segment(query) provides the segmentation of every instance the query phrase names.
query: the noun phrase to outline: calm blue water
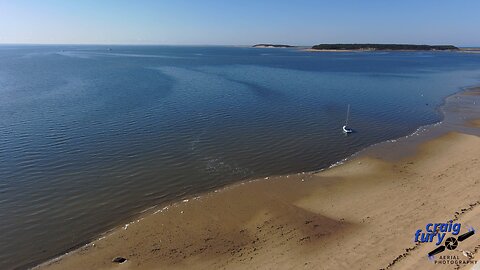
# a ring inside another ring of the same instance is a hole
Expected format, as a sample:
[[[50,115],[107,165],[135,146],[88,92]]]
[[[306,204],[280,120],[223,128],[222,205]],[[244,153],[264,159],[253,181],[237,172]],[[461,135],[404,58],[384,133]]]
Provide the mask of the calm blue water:
[[[260,49],[233,47],[116,46],[110,48],[105,46],[3,46],[0,53],[0,268],[26,267],[59,254],[130,218],[145,208],[244,179],[270,175],[312,170],[323,168],[371,144],[409,134],[419,126],[442,120],[436,108],[446,96],[458,91],[459,87],[477,84],[480,78],[480,55],[445,52],[308,53],[290,49]],[[357,132],[351,136],[343,137],[341,130],[345,117],[347,104],[351,104],[351,125]]]

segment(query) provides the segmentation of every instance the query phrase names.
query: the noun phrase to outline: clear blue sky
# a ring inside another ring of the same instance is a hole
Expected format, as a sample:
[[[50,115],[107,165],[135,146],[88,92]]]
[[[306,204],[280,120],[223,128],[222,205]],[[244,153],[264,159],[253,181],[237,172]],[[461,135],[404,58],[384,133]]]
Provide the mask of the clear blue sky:
[[[480,1],[476,0],[371,0],[331,0],[327,1],[297,0],[125,0],[0,0],[0,43],[65,43],[86,44],[202,44],[245,45],[257,43],[285,43],[299,45],[345,42],[452,44],[462,46],[480,45]]]

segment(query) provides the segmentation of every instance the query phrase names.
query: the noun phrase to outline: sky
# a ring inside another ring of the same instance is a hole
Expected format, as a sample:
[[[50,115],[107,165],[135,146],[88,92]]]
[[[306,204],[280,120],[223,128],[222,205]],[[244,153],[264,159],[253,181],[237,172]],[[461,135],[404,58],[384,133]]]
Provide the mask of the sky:
[[[294,0],[113,0],[0,0],[0,43],[67,44],[155,44],[200,45],[249,45],[259,43],[276,43],[298,45],[312,45],[322,43],[402,43],[425,44],[451,44],[459,46],[480,46],[480,1],[476,0],[362,0]]]

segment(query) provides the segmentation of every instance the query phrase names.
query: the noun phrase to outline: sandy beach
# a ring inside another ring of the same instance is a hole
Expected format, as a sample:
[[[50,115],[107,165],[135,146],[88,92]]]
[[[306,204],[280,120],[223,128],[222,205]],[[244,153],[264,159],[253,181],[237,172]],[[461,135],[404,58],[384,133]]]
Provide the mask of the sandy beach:
[[[474,261],[479,259],[480,241],[477,234],[460,243],[458,249],[445,251],[435,257],[436,262],[428,259],[427,254],[438,246],[433,243],[417,243],[413,241],[416,230],[425,228],[426,224],[452,222],[462,224],[461,233],[467,232],[467,227],[480,228],[480,140],[479,136],[452,131],[418,145],[412,153],[399,159],[390,161],[369,155],[360,155],[343,164],[321,172],[276,176],[238,184],[164,207],[114,230],[82,248],[39,266],[38,269],[472,269]],[[472,120],[465,125],[480,127],[480,120]],[[441,260],[440,255],[457,256],[455,260]],[[117,256],[127,260],[120,264],[111,261]],[[467,252],[473,259],[466,258],[463,251]],[[391,152],[398,146],[391,144]]]

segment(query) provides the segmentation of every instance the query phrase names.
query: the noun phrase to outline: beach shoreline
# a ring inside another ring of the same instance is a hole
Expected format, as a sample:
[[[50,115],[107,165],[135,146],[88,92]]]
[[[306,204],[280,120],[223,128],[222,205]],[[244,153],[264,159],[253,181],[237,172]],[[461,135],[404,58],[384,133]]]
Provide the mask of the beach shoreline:
[[[414,148],[415,153],[407,153],[399,160],[391,162],[366,154],[356,154],[339,166],[331,166],[326,170],[268,177],[241,182],[156,209],[149,210],[135,221],[109,231],[96,240],[69,253],[40,265],[34,269],[73,269],[92,268],[109,269],[121,266],[126,269],[152,269],[159,266],[174,268],[194,267],[200,269],[215,267],[240,268],[244,262],[257,269],[282,266],[315,268],[315,262],[321,262],[334,267],[334,262],[347,268],[352,262],[359,263],[351,253],[350,259],[336,258],[333,251],[341,245],[344,250],[353,247],[347,242],[365,240],[360,236],[347,241],[344,237],[358,231],[373,232],[364,225],[373,226],[374,215],[362,217],[347,210],[348,205],[332,195],[337,196],[354,205],[361,205],[362,201],[353,191],[362,190],[367,194],[385,192],[385,188],[402,187],[409,183],[398,183],[384,180],[392,175],[408,178],[411,174],[420,174],[412,163],[421,163],[433,152],[445,164],[449,161],[448,156],[457,156],[452,150],[451,144],[473,153],[476,148],[471,145],[480,144],[477,136],[451,130],[418,143]],[[391,245],[392,253],[380,257],[378,266],[372,262],[361,262],[363,267],[372,268],[387,267],[398,252],[400,246],[411,248],[411,234],[397,244]],[[294,259],[284,254],[303,252],[306,247],[311,255]],[[375,209],[367,199],[363,210],[378,212],[386,209]],[[458,94],[477,98],[478,88]],[[117,256],[125,257],[128,261],[120,265],[110,261]],[[326,197],[337,202],[330,208],[325,208]],[[471,119],[464,124],[471,123],[471,128],[477,128],[479,120]],[[399,166],[413,167],[406,173],[402,170],[397,170]],[[374,244],[381,239],[367,238]],[[419,264],[424,266],[422,261],[408,260]],[[442,154],[437,152],[436,148],[444,149]],[[457,204],[477,202],[463,201]],[[365,254],[370,257],[379,254]],[[421,175],[428,178],[433,175]],[[307,261],[300,264],[299,260]],[[394,222],[390,220],[384,224]],[[479,177],[473,172],[474,177]],[[442,183],[448,185],[448,181]]]

